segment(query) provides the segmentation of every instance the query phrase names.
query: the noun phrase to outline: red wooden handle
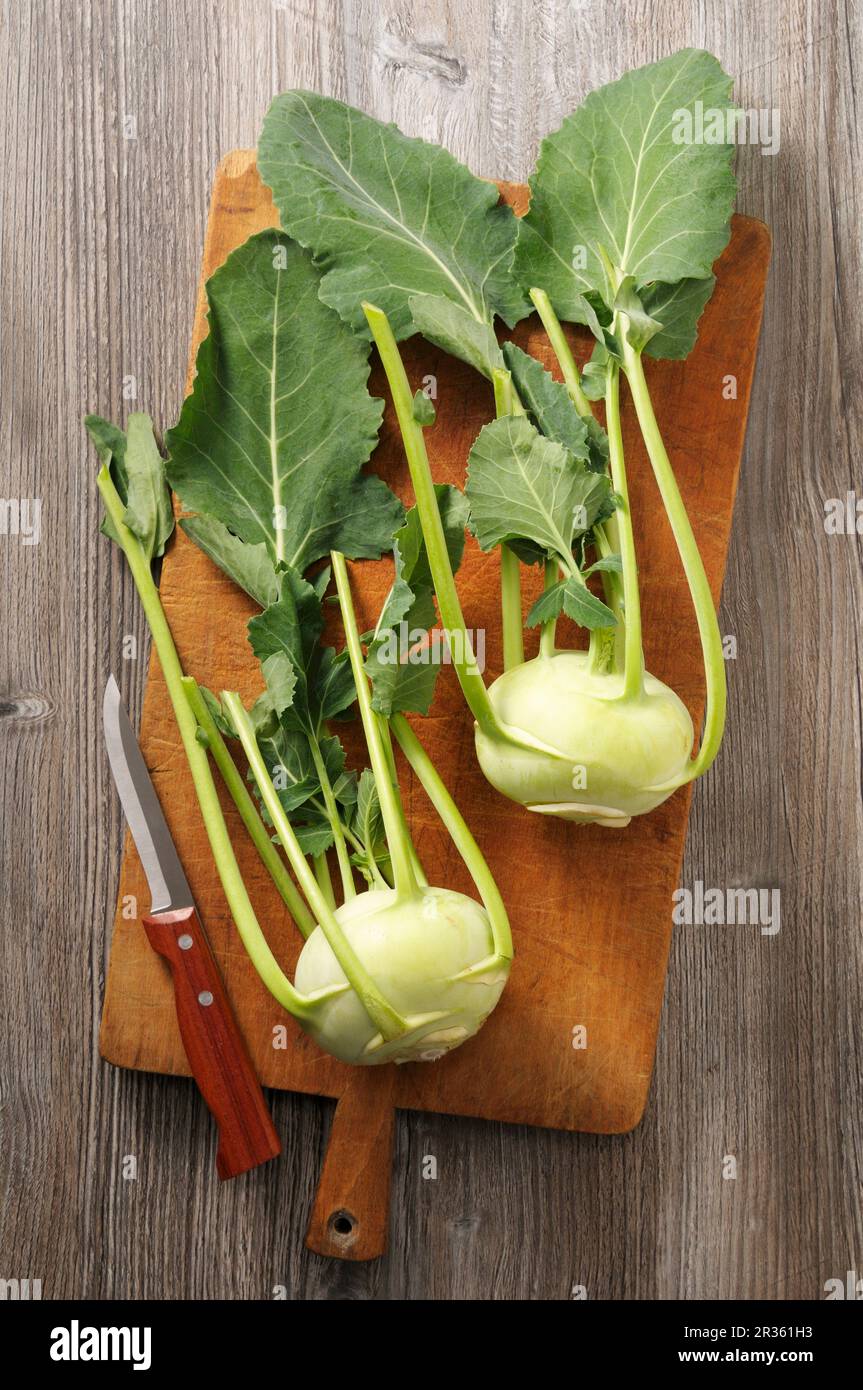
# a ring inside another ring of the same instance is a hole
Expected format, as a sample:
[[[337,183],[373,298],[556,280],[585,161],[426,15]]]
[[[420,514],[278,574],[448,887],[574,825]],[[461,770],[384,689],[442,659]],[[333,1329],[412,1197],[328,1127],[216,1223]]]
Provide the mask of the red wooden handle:
[[[172,970],[177,1017],[185,1050],[196,1083],[219,1128],[219,1141],[216,1162],[219,1178],[229,1179],[277,1156],[282,1149],[244,1040],[236,1022],[215,960],[194,907],[144,917],[143,924],[153,949],[167,960]]]
[[[355,1261],[374,1259],[386,1253],[394,1123],[395,1064],[370,1067],[356,1067],[337,1105],[325,1159],[306,1237],[306,1246],[317,1254]]]

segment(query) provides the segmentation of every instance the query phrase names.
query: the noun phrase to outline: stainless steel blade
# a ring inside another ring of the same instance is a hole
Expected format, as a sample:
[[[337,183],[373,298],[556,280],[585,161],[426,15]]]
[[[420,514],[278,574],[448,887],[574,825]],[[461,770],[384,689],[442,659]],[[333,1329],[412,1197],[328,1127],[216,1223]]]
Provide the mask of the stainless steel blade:
[[[159,801],[115,679],[111,675],[106,687],[103,703],[103,719],[104,735],[111,769],[124,811],[149,884],[152,900],[151,913],[156,913],[194,905],[191,891],[178,856]]]

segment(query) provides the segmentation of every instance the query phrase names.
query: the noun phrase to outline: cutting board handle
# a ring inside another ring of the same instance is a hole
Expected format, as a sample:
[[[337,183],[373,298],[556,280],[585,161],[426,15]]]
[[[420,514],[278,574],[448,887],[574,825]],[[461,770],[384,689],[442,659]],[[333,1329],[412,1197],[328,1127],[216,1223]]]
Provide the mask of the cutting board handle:
[[[394,1125],[395,1064],[374,1067],[356,1067],[336,1107],[330,1137],[306,1237],[307,1248],[320,1255],[354,1261],[372,1260],[386,1253]]]

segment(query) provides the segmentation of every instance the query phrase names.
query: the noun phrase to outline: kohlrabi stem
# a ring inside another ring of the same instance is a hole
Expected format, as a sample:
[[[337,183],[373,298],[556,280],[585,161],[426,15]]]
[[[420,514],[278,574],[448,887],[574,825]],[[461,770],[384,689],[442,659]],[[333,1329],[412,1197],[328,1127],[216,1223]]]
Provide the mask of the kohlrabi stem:
[[[315,879],[327,903],[331,909],[335,910],[337,905],[333,884],[326,852],[320,852],[312,856],[312,865]]]
[[[583,391],[579,371],[561,324],[545,291],[533,287],[529,293],[551,344],[562,373],[571,398],[580,416],[586,419],[591,417],[592,413],[591,403]]]
[[[345,558],[340,552],[332,551],[331,557],[349,658],[357,692],[357,699],[388,842],[396,892],[400,898],[407,900],[418,896],[419,891],[409,847],[410,838],[399,792],[393,780],[376,712],[372,708],[370,686],[364,667],[364,661]]]
[[[535,288],[530,290],[530,296],[543,324],[573,403],[580,417],[588,421],[594,418],[592,406],[581,385],[581,376],[562,326],[545,291]],[[606,603],[617,619],[615,650],[615,662],[622,646],[624,617],[622,609],[622,597],[618,576],[612,572],[602,572],[601,579]],[[619,553],[619,541],[616,513],[602,523],[597,523],[594,527],[598,548],[604,553]]]
[[[385,1040],[391,1040],[405,1031],[405,1021],[386,999],[355,953],[307,861],[274,787],[258,745],[251,720],[237,692],[222,692],[222,701],[242,744],[252,772],[275,829],[302,890],[339,965],[373,1023]]]
[[[619,368],[616,362],[610,360],[607,367],[606,392],[606,425],[609,443],[609,456],[613,486],[620,500],[616,511],[622,568],[625,627],[624,650],[624,680],[622,698],[633,698],[643,690],[644,663],[642,650],[640,604],[637,564],[625,466],[619,402]]]
[[[307,938],[317,925],[291,878],[287,868],[271,838],[245,782],[232,757],[194,678],[184,675],[182,685],[198,726],[206,741],[205,746],[215,761],[223,781],[260,856],[282,898],[302,935]]]
[[[524,663],[524,651],[520,561],[515,552],[503,542],[500,547],[500,565],[502,620],[503,662],[505,672]],[[524,414],[524,409],[513,386],[510,372],[496,368],[493,372],[493,379],[496,413],[498,418],[515,414]]]
[[[513,957],[513,944],[507,915],[499,890],[483,856],[454,801],[440,777],[429,756],[404,716],[396,713],[390,721],[393,733],[410,765],[442,820],[471,876],[488,914],[491,926],[495,953],[507,961]]]
[[[555,653],[556,623],[558,622],[555,617],[542,624],[541,629],[539,648],[539,656],[544,657],[552,657]],[[544,568],[544,589],[546,593],[559,581],[559,565],[557,560],[546,560]]]
[[[351,864],[337,802],[323,756],[316,738],[309,738],[309,745],[314,765],[322,790],[328,820],[331,826],[340,874],[344,901],[348,901],[356,896],[356,891]]]
[[[401,813],[415,877],[421,887],[428,887],[428,880],[424,870],[410,833],[399,788],[398,776],[388,719],[378,712],[377,717],[392,782],[398,794],[397,801]]]
[[[296,1018],[313,1017],[321,1000],[309,1000],[295,989],[279,966],[263,935],[239,869],[227,829],[205,749],[197,738],[197,721],[188,702],[183,682],[183,671],[150,569],[150,564],[138,540],[124,523],[124,507],[106,465],[98,473],[98,486],[136,586],[159,658],[192,777],[195,790],[217,871],[237,930],[257,972],[276,1000]]]
[[[500,730],[470,644],[448,554],[421,425],[414,419],[412,394],[398,348],[385,313],[365,302],[363,308],[387,377],[394,403],[415,493],[418,513],[424,537],[441,618],[450,647],[453,664],[469,707],[481,729],[490,737],[500,737]]]
[[[695,538],[654,413],[640,354],[627,344],[623,334],[623,367],[628,379],[641,431],[675,539],[695,609],[705,668],[707,703],[703,734],[699,751],[690,762],[686,775],[674,785],[679,785],[704,773],[713,762],[721,744],[725,723],[727,696],[726,675],[721,636],[711,590]]]

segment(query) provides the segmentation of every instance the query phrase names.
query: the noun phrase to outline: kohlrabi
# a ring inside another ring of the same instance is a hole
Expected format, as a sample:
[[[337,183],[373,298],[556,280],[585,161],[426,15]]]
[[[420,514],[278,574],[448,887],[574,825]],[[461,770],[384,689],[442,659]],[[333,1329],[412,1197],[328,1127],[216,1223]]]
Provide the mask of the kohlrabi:
[[[475,721],[478,758],[492,785],[536,812],[618,827],[650,809],[710,766],[721,742],[725,713],[724,665],[712,596],[650,402],[641,355],[684,358],[694,344],[697,320],[713,289],[712,266],[727,242],[735,187],[725,119],[732,84],[713,57],[689,49],[598,90],[543,143],[526,216],[517,224],[492,191],[442,151],[329,100],[298,92],[277,98],[266,119],[258,155],[285,227],[315,254],[324,269],[320,294],[359,329],[359,300],[387,374],[405,444],[443,623],[466,656],[454,663]],[[470,453],[466,488],[473,530],[482,548],[501,550],[504,673],[488,690],[473,662],[439,525],[428,460],[396,340],[416,331],[475,366],[494,382],[497,419],[483,429]],[[707,679],[707,718],[698,754],[690,715],[674,692],[644,670],[637,571],[620,418],[620,375],[625,376],[694,601]],[[495,312],[510,326],[524,311],[516,285],[537,308],[561,367],[563,386],[511,343],[499,348],[493,329]],[[519,561],[545,566],[545,590],[526,620],[541,627],[538,656],[524,662]],[[559,319],[586,324],[598,342],[582,378]],[[588,652],[558,651],[554,625],[562,612],[591,633]],[[698,105],[721,118],[709,128],[710,143],[688,144],[684,117]],[[592,415],[590,401],[604,400],[607,436]],[[594,571],[602,580],[602,601],[586,583]]]
[[[130,422],[128,437],[99,419],[87,421],[104,463],[99,479],[110,533],[126,554],[153,633],[218,870],[237,929],[264,984],[324,1049],[345,1061],[362,1064],[437,1058],[474,1034],[494,1007],[507,980],[512,951],[508,922],[497,888],[476,843],[404,714],[429,708],[435,667],[391,658],[393,629],[406,617],[414,628],[434,622],[431,576],[419,522],[377,478],[360,473],[375,444],[382,406],[367,394],[368,349],[318,297],[318,276],[307,255],[280,233],[264,232],[236,251],[208,283],[209,333],[198,353],[196,383],[168,440],[167,478],[196,514],[181,523],[194,541],[255,600],[261,612],[248,623],[249,642],[261,666],[263,693],[249,711],[236,692],[223,691],[219,700],[182,672],[150,568],[170,533],[171,510],[163,463],[152,437]],[[242,879],[216,794],[209,753],[305,942],[292,983],[275,960]],[[440,816],[474,881],[481,903],[443,885],[430,884],[411,838],[398,786],[393,743],[397,743]],[[374,631],[358,632],[345,557],[376,557],[389,548],[395,553],[395,580]],[[454,488],[433,493],[449,566],[457,567],[465,539],[466,501]],[[357,702],[370,763],[361,775],[348,771],[337,727]],[[346,639],[344,652],[325,645],[323,606],[332,574]],[[235,739],[245,753],[253,795],[229,750]],[[331,567],[303,572],[329,554]],[[331,849],[337,870],[337,888],[326,855]]]

